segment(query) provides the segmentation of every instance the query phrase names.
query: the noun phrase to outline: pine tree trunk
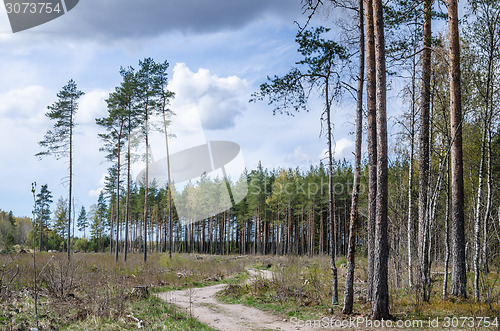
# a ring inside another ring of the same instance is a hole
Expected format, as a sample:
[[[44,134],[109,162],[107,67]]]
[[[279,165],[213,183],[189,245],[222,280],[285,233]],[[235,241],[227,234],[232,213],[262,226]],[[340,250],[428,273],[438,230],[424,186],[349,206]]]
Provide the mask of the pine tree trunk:
[[[376,106],[377,114],[376,118],[377,134],[377,184],[376,207],[375,229],[374,252],[373,285],[371,318],[377,320],[389,318],[388,266],[388,240],[387,236],[388,210],[388,156],[387,133],[386,102],[386,81],[385,48],[384,26],[382,0],[373,0],[373,6],[374,20],[376,64]]]
[[[460,46],[458,22],[458,7],[457,0],[448,0],[448,7],[449,49],[449,57],[450,97],[450,115],[452,140],[451,153],[451,185],[452,207],[451,213],[452,229],[452,261],[451,290],[451,295],[466,298],[466,269],[464,207],[463,157],[462,150],[462,121],[460,73]]]
[[[146,153],[146,160],[145,183],[145,196],[143,220],[144,224],[144,230],[143,247],[144,251],[143,259],[145,263],[147,260],[147,232],[148,226],[147,228],[148,212],[148,195],[149,177],[148,179],[149,171],[149,151],[148,128],[148,115],[147,113],[148,111],[146,107],[145,130]]]
[[[328,155],[329,162],[328,166],[329,184],[329,212],[330,234],[330,264],[332,272],[332,305],[338,304],[338,287],[337,270],[335,262],[336,254],[336,246],[335,242],[336,238],[335,229],[334,202],[333,189],[333,165],[332,142],[332,135],[331,112],[329,94],[328,78],[327,77],[325,90],[326,92],[326,111],[327,115]]]
[[[447,197],[446,205],[445,228],[446,226],[445,233],[445,261],[444,272],[443,289],[442,294],[444,300],[447,296],[448,274],[449,261],[450,255],[450,246],[449,242],[450,232],[450,202],[449,173],[449,169],[447,169],[447,190],[446,199]]]
[[[377,135],[376,112],[376,102],[375,47],[373,7],[373,0],[365,0],[366,45],[366,73],[367,107],[367,123],[368,127],[367,131],[368,149],[369,160],[368,161],[368,184],[369,188],[368,193],[368,268],[367,291],[367,300],[371,301],[373,290],[374,252],[375,223],[376,209],[377,181]]]
[[[123,124],[123,120],[122,120],[119,133],[118,135],[117,158],[117,186],[116,190],[117,197],[116,206],[117,210],[116,225],[117,230],[116,233],[116,237],[115,258],[115,262],[118,262],[119,246],[119,229],[120,207],[120,178],[121,156],[121,143]]]
[[[413,171],[414,151],[415,129],[415,116],[416,94],[416,57],[412,56],[412,78],[411,101],[410,135],[410,152],[408,176],[408,208],[407,231],[407,248],[408,270],[408,284],[409,288],[413,288],[413,249],[412,245],[414,225],[413,224]]]
[[[131,138],[131,109],[127,112],[129,113],[128,118],[128,133],[127,150],[128,148],[127,155],[127,189],[125,219],[125,236],[124,241],[125,239],[124,250],[124,261],[127,261],[127,257],[129,241],[129,215],[130,193],[130,180],[131,152],[130,140]]]
[[[67,257],[70,261],[71,253],[70,243],[71,241],[71,222],[72,200],[72,187],[73,181],[72,183],[73,175],[73,105],[71,101],[70,121],[69,130],[70,128],[69,139],[69,200],[68,217],[67,250]]]
[[[169,257],[172,258],[172,249],[173,245],[172,240],[173,240],[172,233],[172,208],[171,201],[172,203],[171,191],[172,189],[171,184],[170,157],[168,139],[167,124],[165,110],[162,112],[163,116],[163,121],[164,127],[165,139],[167,158],[167,171],[168,193],[168,209],[169,207],[168,216],[170,233],[169,242]],[[165,241],[166,243],[166,236]]]

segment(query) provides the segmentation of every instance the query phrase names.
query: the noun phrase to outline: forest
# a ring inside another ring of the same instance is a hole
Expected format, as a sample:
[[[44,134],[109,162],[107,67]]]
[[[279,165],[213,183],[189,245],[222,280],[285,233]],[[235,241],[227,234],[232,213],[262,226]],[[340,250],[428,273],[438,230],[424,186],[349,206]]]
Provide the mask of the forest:
[[[205,173],[180,188],[170,178],[161,184],[147,171],[152,161],[149,138],[153,131],[164,136],[168,160],[169,141],[176,136],[169,128],[176,115],[170,104],[176,97],[169,87],[169,62],[146,57],[134,65],[119,68],[121,82],[106,99],[107,116],[94,119],[100,131],[101,151],[109,167],[104,186],[95,204],[75,210],[72,179],[79,174],[73,166],[75,116],[83,93],[72,78],[60,91],[46,114],[53,124],[38,143],[41,162],[48,156],[68,161],[68,195],[54,202],[49,183],[32,187],[33,218],[16,217],[11,213],[0,211],[0,248],[5,256],[22,259],[28,274],[28,259],[18,251],[38,256],[49,270],[69,270],[77,263],[80,269],[93,268],[116,275],[139,269],[140,281],[158,282],[158,292],[212,279],[191,277],[182,284],[159,273],[163,267],[184,277],[183,264],[196,275],[195,259],[225,263],[219,280],[247,273],[247,265],[267,265],[276,277],[260,290],[234,284],[224,290],[225,300],[261,307],[248,299],[276,291],[283,297],[266,299],[272,302],[292,300],[286,318],[331,315],[343,317],[361,313],[377,321],[437,316],[438,306],[447,307],[453,316],[473,316],[473,328],[498,327],[500,300],[500,0],[469,0],[465,5],[466,15],[458,16],[458,2],[358,0],[302,0],[303,21],[297,24],[296,47],[299,59],[287,73],[269,73],[249,99],[250,103],[266,103],[277,119],[307,111],[318,103],[324,108],[318,122],[326,152],[324,160],[306,167],[268,169],[261,162],[256,169],[247,169],[237,178],[215,176]],[[355,118],[355,148],[353,161],[335,158],[335,107],[340,104],[351,108]],[[34,283],[19,275],[11,261],[0,269],[0,299],[15,288],[16,283],[37,287],[36,272]],[[199,220],[197,214],[206,214],[226,198],[225,187],[237,187],[242,182],[247,189],[245,198],[224,211]],[[287,292],[281,291],[285,281],[271,285],[289,272],[311,277]],[[324,26],[313,26],[315,19],[330,12],[342,13],[342,19]],[[146,165],[144,178],[133,178],[132,167],[139,161]],[[79,290],[59,283],[63,297]],[[401,106],[395,115],[387,113],[391,102]],[[40,276],[50,293],[50,274]],[[322,293],[309,289],[307,284],[315,280]],[[244,266],[231,264],[238,258],[249,259]],[[296,290],[312,300],[300,302]],[[308,274],[313,266],[320,266],[316,274]],[[148,270],[159,279],[149,280]],[[59,257],[49,258],[48,250]],[[287,270],[296,263],[296,271]]]

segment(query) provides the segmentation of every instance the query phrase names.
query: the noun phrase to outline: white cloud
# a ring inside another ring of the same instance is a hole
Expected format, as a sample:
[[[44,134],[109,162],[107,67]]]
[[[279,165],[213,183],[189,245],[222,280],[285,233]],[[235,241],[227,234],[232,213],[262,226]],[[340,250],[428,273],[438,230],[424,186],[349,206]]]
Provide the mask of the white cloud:
[[[106,116],[106,104],[105,100],[109,97],[109,92],[99,89],[88,92],[80,98],[79,103],[79,108],[76,117],[76,122],[79,124],[95,124],[95,118]]]
[[[310,155],[305,151],[304,151],[302,146],[297,146],[293,152],[293,153],[288,154],[286,160],[292,164],[301,164],[305,163],[310,164],[316,161],[317,158],[316,158]]]
[[[355,145],[353,141],[347,138],[342,138],[334,142],[333,152],[334,152],[333,156],[335,160],[340,160],[344,159],[348,160],[353,160],[354,156],[353,154]],[[328,156],[327,151],[329,150],[325,148],[322,151],[320,155],[320,159],[327,160]]]
[[[100,179],[98,184],[101,186],[96,189],[93,189],[88,192],[89,197],[98,197],[101,192],[104,188],[107,173],[103,173]]]
[[[233,76],[221,78],[211,74],[209,70],[205,69],[199,69],[196,73],[191,71],[184,63],[179,63],[175,65],[173,77],[169,88],[177,94],[172,104],[172,108],[176,115],[173,121],[180,123],[184,130],[199,126],[199,121],[201,121],[203,128],[207,130],[215,130],[231,128],[235,125],[236,118],[245,110],[245,106],[241,99],[247,97],[247,93],[248,85],[246,81],[236,76]]]
[[[348,159],[346,160],[352,159],[354,150],[354,145],[355,145],[353,141],[347,138],[341,138],[341,139],[335,142],[335,155],[334,155],[336,159]]]
[[[0,94],[0,116],[5,120],[22,120],[24,125],[28,122],[32,124],[37,124],[44,119],[46,110],[47,100],[49,100],[50,96],[49,92],[44,87],[36,85],[32,85],[25,88],[13,89]]]
[[[103,189],[104,189],[104,187],[100,187],[94,190],[90,190],[88,194],[90,198],[91,197],[98,197]]]

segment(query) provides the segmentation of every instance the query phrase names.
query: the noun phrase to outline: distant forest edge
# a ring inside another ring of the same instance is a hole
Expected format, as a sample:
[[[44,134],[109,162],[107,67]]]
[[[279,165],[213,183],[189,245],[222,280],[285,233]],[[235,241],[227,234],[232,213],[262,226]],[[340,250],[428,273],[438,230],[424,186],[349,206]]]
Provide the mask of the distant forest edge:
[[[247,181],[249,191],[245,199],[232,208],[224,212],[194,223],[189,219],[179,219],[174,202],[172,206],[173,232],[173,251],[178,252],[217,254],[297,254],[302,255],[329,254],[330,232],[328,221],[328,170],[321,162],[305,171],[298,169],[265,169],[259,164],[258,168],[242,175]],[[82,206],[73,219],[72,230],[72,250],[92,252],[114,252],[116,248],[116,231],[118,223],[118,250],[123,253],[125,224],[121,220],[125,219],[126,199],[125,188],[120,196],[120,212],[116,212],[115,180],[111,180],[101,193],[97,202],[87,210]],[[390,259],[401,282],[406,268],[404,259],[406,246],[407,220],[408,163],[403,154],[395,153],[396,157],[389,165],[389,227]],[[46,184],[37,195],[35,213],[35,249],[66,251],[68,213],[68,201],[62,197],[58,199],[55,210],[51,212],[52,197]],[[336,256],[347,256],[353,173],[352,165],[344,160],[334,162],[333,183],[336,248]],[[157,187],[153,184],[148,189],[148,251],[167,252],[169,248],[168,199],[168,187]],[[0,251],[11,252],[16,244],[19,250],[33,248],[33,230],[32,219],[25,217],[19,218],[2,210],[0,214]],[[138,253],[143,250],[144,206],[144,186],[132,182],[129,203],[129,230],[128,251]],[[197,208],[209,208],[220,200],[223,193],[212,188],[219,186],[218,180],[201,177],[200,181],[187,185],[179,195],[178,201],[188,205],[192,201],[204,201],[204,205]],[[446,253],[446,237],[449,227],[446,223],[446,205],[435,210],[433,229],[440,229],[431,233],[432,261],[443,261]],[[367,255],[367,206],[368,166],[364,165],[361,172],[359,212],[360,226],[357,232],[356,243],[359,254]],[[474,216],[474,195],[466,201],[466,228],[471,229]],[[476,165],[474,158],[466,159],[466,168],[473,172]],[[466,191],[474,190],[474,182],[465,176]],[[494,148],[494,160],[500,160],[500,149]],[[473,243],[473,231],[467,231],[467,242]],[[493,254],[493,265],[500,265],[500,258]],[[41,237],[39,227],[42,211],[44,215]],[[500,170],[497,166],[492,178],[498,178]],[[498,247],[491,246],[490,252],[499,252]],[[82,235],[74,236],[74,229],[79,229]],[[494,142],[497,146],[500,140],[497,135]],[[489,245],[498,245],[498,241],[491,241]],[[199,199],[207,191],[210,195]],[[468,250],[468,261],[473,257]]]
[[[13,250],[15,245],[23,246],[27,244],[27,238],[29,233],[32,232],[32,220],[27,217],[15,217],[12,211],[7,212],[0,209],[0,252],[3,253],[11,252]]]

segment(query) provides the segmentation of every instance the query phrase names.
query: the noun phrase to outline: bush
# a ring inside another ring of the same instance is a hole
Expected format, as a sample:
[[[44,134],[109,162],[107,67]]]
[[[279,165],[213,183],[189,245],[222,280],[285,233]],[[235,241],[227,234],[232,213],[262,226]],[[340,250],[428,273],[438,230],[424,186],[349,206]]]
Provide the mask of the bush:
[[[77,277],[81,264],[72,260],[66,260],[61,256],[54,261],[50,261],[45,267],[41,276],[41,280],[45,285],[46,288],[51,295],[57,298],[66,298],[71,294],[81,285],[80,278]]]

